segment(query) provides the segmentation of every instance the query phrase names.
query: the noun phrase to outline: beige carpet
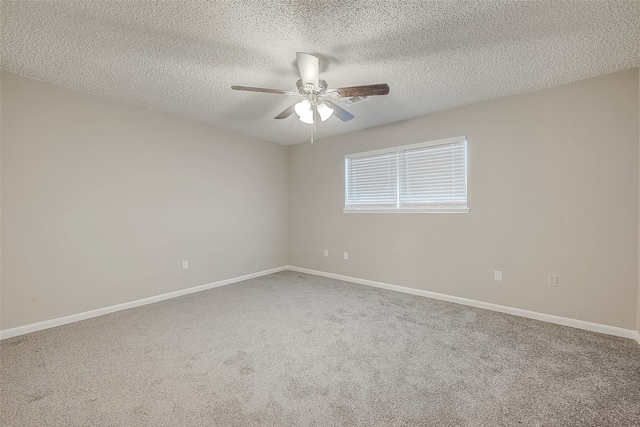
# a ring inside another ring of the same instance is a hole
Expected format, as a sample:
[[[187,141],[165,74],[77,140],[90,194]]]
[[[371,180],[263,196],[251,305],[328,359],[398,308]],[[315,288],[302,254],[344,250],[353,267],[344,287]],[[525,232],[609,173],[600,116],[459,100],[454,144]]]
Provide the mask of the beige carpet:
[[[640,346],[633,341],[444,302],[288,271],[40,332],[0,341],[0,425],[5,426],[514,426],[640,426]]]

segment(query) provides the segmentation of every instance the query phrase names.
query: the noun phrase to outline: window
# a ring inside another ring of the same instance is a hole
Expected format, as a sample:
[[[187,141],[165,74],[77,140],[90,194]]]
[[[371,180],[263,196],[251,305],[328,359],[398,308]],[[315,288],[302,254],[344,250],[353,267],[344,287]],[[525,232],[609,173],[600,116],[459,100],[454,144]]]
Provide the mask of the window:
[[[466,137],[459,137],[355,154],[345,156],[345,212],[468,212],[467,202],[466,165]]]

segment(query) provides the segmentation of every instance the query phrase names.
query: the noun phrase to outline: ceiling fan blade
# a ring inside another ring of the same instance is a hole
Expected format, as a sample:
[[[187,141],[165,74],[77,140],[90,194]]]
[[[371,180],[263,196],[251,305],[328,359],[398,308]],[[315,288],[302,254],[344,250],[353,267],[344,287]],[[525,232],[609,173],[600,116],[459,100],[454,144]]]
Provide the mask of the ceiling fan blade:
[[[318,83],[319,77],[319,60],[317,57],[310,54],[301,52],[296,53],[299,72],[300,70],[301,79],[305,86],[309,83],[313,85],[317,91],[319,87]]]
[[[261,88],[257,87],[239,86],[234,85],[230,87],[234,90],[245,91],[269,93],[288,95],[299,95],[301,94],[291,91],[281,90],[277,89]]]
[[[389,92],[389,86],[385,83],[383,84],[365,85],[348,87],[328,90],[327,92],[338,92],[340,97],[351,97],[364,96],[387,95]]]
[[[295,103],[288,107],[275,117],[275,119],[284,119],[290,116],[295,111],[295,107],[297,103]]]
[[[330,107],[334,110],[333,115],[337,116],[336,117],[344,122],[352,120],[352,119],[356,117],[350,113],[334,103],[328,100],[324,100],[322,101],[330,105]]]

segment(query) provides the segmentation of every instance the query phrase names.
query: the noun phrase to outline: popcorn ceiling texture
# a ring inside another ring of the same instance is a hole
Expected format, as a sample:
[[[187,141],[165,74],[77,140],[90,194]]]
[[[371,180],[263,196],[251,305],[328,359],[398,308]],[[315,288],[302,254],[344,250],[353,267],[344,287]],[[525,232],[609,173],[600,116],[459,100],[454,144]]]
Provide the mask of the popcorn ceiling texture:
[[[345,124],[334,117],[318,125],[316,139],[399,121],[455,107],[544,88],[640,66],[640,1],[556,1],[516,2],[483,0],[422,2],[418,1],[364,0],[360,2],[326,1],[164,1],[80,1],[2,1],[1,53],[3,70],[208,124],[250,136],[287,145],[308,141],[311,129],[293,116],[284,120],[272,119],[298,98],[269,94],[236,92],[229,88],[233,84],[295,90],[295,82],[299,77],[295,62],[295,51],[314,53],[321,57],[321,77],[334,87],[387,82],[391,87],[390,95],[346,107],[357,118]]]

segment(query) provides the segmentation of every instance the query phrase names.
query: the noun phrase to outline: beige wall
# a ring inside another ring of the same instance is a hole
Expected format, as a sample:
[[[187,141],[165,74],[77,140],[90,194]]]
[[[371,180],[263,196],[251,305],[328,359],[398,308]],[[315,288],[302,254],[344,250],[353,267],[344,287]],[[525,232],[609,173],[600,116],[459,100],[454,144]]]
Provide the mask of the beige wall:
[[[638,279],[639,133],[638,68],[581,82],[461,108],[416,119],[291,147],[289,151],[289,265],[430,291],[630,329],[636,329]],[[469,214],[344,214],[344,154],[462,135],[468,136],[468,162]],[[547,287],[548,274],[559,275],[559,288]],[[493,281],[493,270],[503,270],[504,282]],[[364,104],[353,106],[353,114],[366,114]],[[349,260],[343,260],[342,251],[349,251]],[[331,251],[328,258],[323,257],[323,248]]]
[[[287,265],[287,147],[243,137],[209,127],[3,72],[2,77],[1,166],[2,214],[1,325],[2,330]],[[182,260],[189,260],[189,270],[182,270]]]
[[[639,247],[638,248],[638,257],[639,255],[638,264],[638,279],[637,302],[637,312],[636,319],[637,317],[636,323],[637,321],[636,328],[638,334],[637,338],[640,339],[640,235],[639,235],[638,242]],[[638,93],[639,105],[640,103],[640,68],[639,70],[638,76],[639,82],[639,88]],[[640,118],[639,120],[639,147],[640,145]],[[640,181],[638,187],[640,193]],[[640,224],[640,212],[639,214],[639,222]],[[640,225],[639,226],[639,232],[640,233]]]
[[[413,120],[287,148],[2,72],[1,148],[2,234],[1,246],[0,326],[2,330],[221,280],[287,264],[287,243],[291,265],[416,288],[631,329],[640,329],[639,225],[640,160],[639,77],[636,69],[551,89],[466,107]],[[344,154],[465,134],[469,141],[469,214],[343,214],[343,160]],[[560,275],[560,288],[547,287],[547,274]],[[493,282],[493,269],[504,271],[504,282]],[[182,260],[190,261],[190,269],[182,271]],[[324,258],[321,250],[330,249],[330,258]],[[349,251],[349,260],[342,260],[342,251]]]

